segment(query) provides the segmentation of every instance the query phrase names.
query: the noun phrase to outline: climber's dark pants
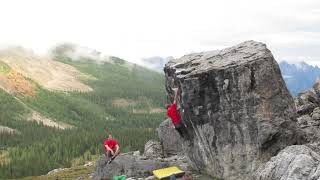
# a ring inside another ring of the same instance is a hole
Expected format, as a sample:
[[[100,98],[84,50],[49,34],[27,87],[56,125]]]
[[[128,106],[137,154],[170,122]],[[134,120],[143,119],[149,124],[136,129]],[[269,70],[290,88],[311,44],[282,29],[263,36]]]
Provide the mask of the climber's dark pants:
[[[187,134],[188,136],[185,126],[181,123],[175,125],[174,124],[175,128],[179,134],[182,138],[187,138]]]

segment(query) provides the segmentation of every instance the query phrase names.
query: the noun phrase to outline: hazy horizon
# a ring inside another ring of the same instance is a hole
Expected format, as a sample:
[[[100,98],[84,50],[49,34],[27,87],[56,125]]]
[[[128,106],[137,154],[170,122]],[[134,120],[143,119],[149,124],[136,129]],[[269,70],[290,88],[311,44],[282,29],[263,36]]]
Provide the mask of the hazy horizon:
[[[167,57],[172,56],[176,58],[189,53],[219,49],[234,45],[247,40],[256,40],[267,44],[279,62],[283,60],[291,62],[304,61],[313,65],[320,65],[320,52],[318,48],[320,44],[317,40],[320,36],[320,3],[316,0],[301,1],[291,0],[259,2],[254,0],[236,1],[229,0],[225,1],[209,1],[205,0],[191,1],[149,1],[145,0],[135,1],[101,1],[97,0],[85,1],[39,0],[21,1],[14,0],[0,2],[2,9],[0,13],[0,21],[2,25],[0,36],[0,48],[9,45],[16,45],[31,49],[38,53],[43,54],[58,43],[70,42],[91,48],[109,55],[116,56],[137,63],[140,59],[155,56]]]

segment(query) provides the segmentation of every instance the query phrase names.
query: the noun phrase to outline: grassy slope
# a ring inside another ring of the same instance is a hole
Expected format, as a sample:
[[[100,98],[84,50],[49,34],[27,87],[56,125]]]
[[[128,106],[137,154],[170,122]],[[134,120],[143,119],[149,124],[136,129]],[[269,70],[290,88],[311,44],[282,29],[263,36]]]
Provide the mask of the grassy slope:
[[[0,74],[6,74],[10,71],[10,67],[6,64],[0,61]]]
[[[156,134],[155,129],[165,116],[163,113],[133,113],[132,109],[144,109],[163,107],[165,94],[163,89],[164,77],[160,74],[156,73],[135,65],[127,65],[120,61],[114,64],[110,63],[98,64],[94,62],[83,60],[75,62],[62,57],[57,60],[70,64],[83,72],[94,76],[98,80],[87,80],[86,83],[90,85],[95,91],[87,93],[74,92],[72,93],[55,92],[51,92],[38,86],[36,97],[17,97],[29,107],[48,117],[71,124],[78,128],[70,130],[60,130],[46,127],[33,123],[22,121],[30,111],[10,95],[0,89],[0,124],[14,128],[22,132],[22,135],[0,135],[0,147],[5,150],[9,149],[9,156],[11,163],[0,166],[0,178],[13,178],[26,176],[43,174],[54,168],[71,166],[72,159],[82,157],[84,153],[94,154],[98,154],[102,152],[101,142],[106,135],[108,131],[112,131],[114,135],[119,141],[123,151],[138,150],[142,150],[144,144],[148,139],[156,138]],[[122,98],[136,100],[137,104],[130,106],[121,108],[112,106],[113,99]]]

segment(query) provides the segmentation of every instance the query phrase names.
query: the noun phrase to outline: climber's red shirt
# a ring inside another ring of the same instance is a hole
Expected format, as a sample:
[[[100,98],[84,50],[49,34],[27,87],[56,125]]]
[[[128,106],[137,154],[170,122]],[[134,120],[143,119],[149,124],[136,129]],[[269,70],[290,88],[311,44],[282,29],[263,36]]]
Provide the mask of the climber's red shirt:
[[[106,139],[104,142],[104,146],[106,151],[107,150],[105,146],[106,145],[107,145],[112,149],[113,149],[117,146],[115,145],[118,145],[118,142],[114,139]]]
[[[173,124],[176,125],[182,122],[181,121],[181,120],[179,112],[177,111],[177,107],[176,103],[174,103],[168,107],[167,112],[167,116],[171,118]]]

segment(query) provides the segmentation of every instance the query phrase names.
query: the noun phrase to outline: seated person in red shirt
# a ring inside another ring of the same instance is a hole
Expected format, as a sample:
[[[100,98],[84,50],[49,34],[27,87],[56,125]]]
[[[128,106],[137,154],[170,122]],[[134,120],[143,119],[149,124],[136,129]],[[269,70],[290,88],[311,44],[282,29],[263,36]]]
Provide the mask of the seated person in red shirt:
[[[175,93],[175,97],[173,102],[172,104],[167,106],[167,116],[170,117],[175,128],[177,130],[181,137],[185,137],[184,136],[183,130],[184,126],[181,120],[181,118],[179,112],[177,108],[176,100],[179,92],[177,89],[174,89]]]
[[[110,132],[108,138],[104,140],[104,145],[106,156],[108,160],[108,164],[109,164],[119,155],[120,151],[119,145],[117,141],[118,140],[113,139],[111,134]]]

